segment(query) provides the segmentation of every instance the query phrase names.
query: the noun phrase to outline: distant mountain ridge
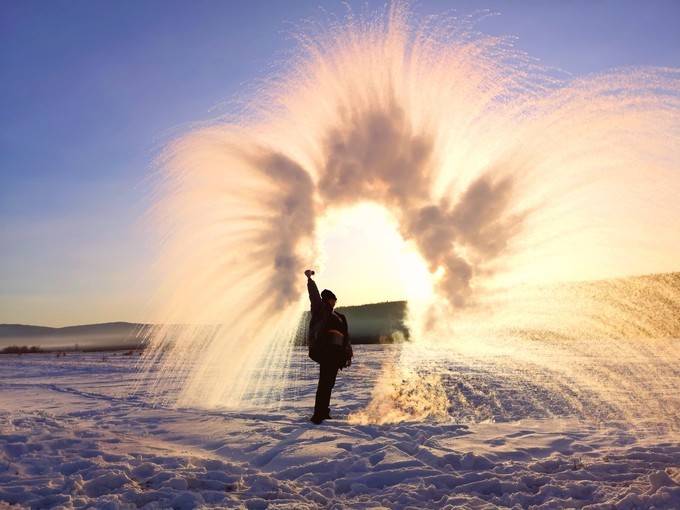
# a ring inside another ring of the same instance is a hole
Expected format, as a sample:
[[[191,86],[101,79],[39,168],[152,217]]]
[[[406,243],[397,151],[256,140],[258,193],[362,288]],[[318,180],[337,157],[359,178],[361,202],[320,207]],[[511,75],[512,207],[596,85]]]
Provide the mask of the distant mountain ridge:
[[[124,322],[104,323],[80,325],[61,327],[54,327],[18,324],[0,324],[0,348],[11,346],[38,346],[45,349],[60,350],[68,350],[76,348],[89,349],[100,349],[117,348],[124,349],[137,348],[142,345],[144,333],[152,325]]]
[[[407,301],[393,301],[378,303],[341,307],[337,308],[338,312],[345,314],[352,343],[357,344],[372,344],[401,342],[409,339],[409,332],[405,322],[407,311]],[[303,315],[298,326],[296,337],[294,341],[295,345],[307,345],[307,332],[310,318],[310,314],[307,310]]]
[[[119,322],[115,322],[58,327],[16,324],[0,324],[0,349],[10,346],[38,346],[45,349],[60,350],[71,350],[75,348],[87,350],[116,349],[129,349],[143,347],[145,336],[154,325],[146,323]],[[390,343],[397,339],[408,338],[408,331],[403,322],[406,312],[406,301],[396,301],[343,307],[338,307],[338,311],[347,315],[352,337],[354,343]],[[301,328],[296,339],[296,344],[303,344],[307,318],[306,313],[301,320]]]
[[[62,335],[66,336],[74,334],[89,332],[116,332],[124,330],[131,330],[148,327],[149,324],[119,321],[117,322],[98,323],[60,327],[41,326],[18,324],[0,324],[0,339],[11,335],[18,336],[57,335]]]
[[[532,300],[580,301],[579,320],[585,326],[585,332],[605,336],[680,337],[680,272],[673,272],[605,280],[565,283],[546,286],[536,295],[527,297],[527,306],[531,306]],[[10,346],[37,346],[48,349],[74,349],[99,350],[116,348],[127,349],[143,347],[145,334],[155,325],[146,323],[111,322],[105,323],[58,327],[16,324],[0,324],[0,349]],[[409,339],[409,331],[405,324],[407,301],[394,301],[337,308],[348,317],[350,335],[354,343],[390,343]],[[570,331],[562,331],[557,323],[554,328],[526,331],[524,336],[542,337],[549,335],[571,336]],[[307,311],[301,319],[295,340],[296,345],[305,345],[309,315]]]

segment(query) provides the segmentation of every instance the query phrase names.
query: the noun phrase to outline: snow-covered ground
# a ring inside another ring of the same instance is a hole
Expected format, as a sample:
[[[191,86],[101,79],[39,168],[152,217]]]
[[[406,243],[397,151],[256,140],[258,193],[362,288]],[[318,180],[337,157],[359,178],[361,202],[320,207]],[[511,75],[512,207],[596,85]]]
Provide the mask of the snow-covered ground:
[[[555,392],[547,391],[536,374],[509,377],[488,367],[461,364],[448,366],[449,374],[441,379],[450,400],[450,418],[379,425],[362,423],[359,412],[371,402],[371,390],[395,347],[356,346],[356,365],[340,374],[332,403],[334,418],[317,427],[308,421],[313,401],[315,368],[300,350],[292,367],[298,381],[282,405],[269,409],[232,411],[191,408],[175,409],[154,403],[145,391],[132,393],[141,377],[135,369],[135,357],[100,353],[91,354],[3,356],[0,360],[0,507],[189,508],[202,507],[303,509],[308,508],[680,508],[680,438],[676,423],[639,422],[594,420],[582,403],[599,406],[596,398],[579,400],[581,409]],[[659,377],[680,382],[667,360],[660,367]],[[677,388],[669,388],[668,405],[677,405]]]

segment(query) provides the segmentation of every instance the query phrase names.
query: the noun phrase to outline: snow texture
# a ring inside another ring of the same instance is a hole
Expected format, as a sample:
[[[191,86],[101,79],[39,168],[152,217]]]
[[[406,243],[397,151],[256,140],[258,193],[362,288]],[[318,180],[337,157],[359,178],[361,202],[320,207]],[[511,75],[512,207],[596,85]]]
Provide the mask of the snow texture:
[[[680,509],[680,443],[676,432],[643,433],[621,423],[595,424],[572,416],[530,417],[500,421],[426,421],[381,425],[352,425],[346,416],[366,406],[383,354],[380,347],[358,346],[356,367],[339,375],[333,410],[335,418],[318,427],[308,422],[314,391],[314,367],[301,360],[298,389],[283,405],[268,411],[179,409],[153,404],[144,392],[130,393],[139,377],[133,357],[108,354],[69,354],[64,359],[46,355],[3,357],[0,367],[0,508],[244,508],[248,509],[385,508],[563,508]]]

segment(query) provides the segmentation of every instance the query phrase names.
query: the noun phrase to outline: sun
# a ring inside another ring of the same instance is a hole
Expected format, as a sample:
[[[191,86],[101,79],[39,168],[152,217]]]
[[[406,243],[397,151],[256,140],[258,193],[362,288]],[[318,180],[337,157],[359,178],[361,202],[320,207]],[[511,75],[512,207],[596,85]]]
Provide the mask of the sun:
[[[318,262],[320,284],[332,289],[339,297],[340,305],[353,305],[389,301],[406,300],[410,302],[427,300],[434,294],[433,277],[419,252],[412,242],[405,241],[399,231],[398,221],[385,207],[373,202],[363,202],[346,207],[329,209],[317,222],[317,244],[320,256]]]

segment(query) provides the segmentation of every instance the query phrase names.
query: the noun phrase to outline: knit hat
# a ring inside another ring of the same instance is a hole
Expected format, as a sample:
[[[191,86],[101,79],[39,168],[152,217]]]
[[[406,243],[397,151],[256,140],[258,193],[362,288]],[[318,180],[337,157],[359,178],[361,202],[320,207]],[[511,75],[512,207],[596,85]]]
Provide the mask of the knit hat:
[[[337,300],[337,298],[333,292],[327,289],[324,289],[320,294],[322,299],[326,300],[333,299]]]

